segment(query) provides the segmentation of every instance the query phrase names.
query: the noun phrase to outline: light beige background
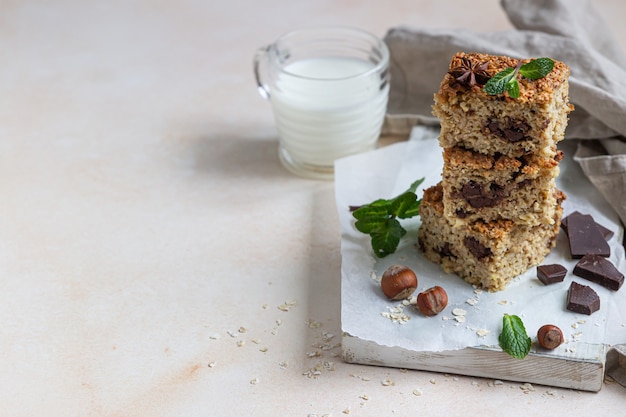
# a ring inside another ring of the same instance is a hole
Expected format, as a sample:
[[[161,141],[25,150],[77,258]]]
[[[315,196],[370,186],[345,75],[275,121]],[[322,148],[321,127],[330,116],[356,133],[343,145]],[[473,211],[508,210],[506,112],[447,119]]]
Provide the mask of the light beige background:
[[[333,183],[298,179],[280,166],[276,153],[277,141],[270,106],[256,93],[250,64],[255,50],[286,31],[311,24],[344,24],[358,26],[382,36],[393,25],[501,30],[511,29],[495,0],[407,1],[122,1],[92,2],[66,0],[26,2],[3,0],[0,7],[0,416],[256,416],[358,415],[538,415],[554,409],[572,416],[623,411],[626,390],[610,382],[597,394],[448,375],[344,364],[338,356],[340,292],[339,226],[334,203]],[[595,1],[622,47],[626,48],[625,7],[621,0]]]

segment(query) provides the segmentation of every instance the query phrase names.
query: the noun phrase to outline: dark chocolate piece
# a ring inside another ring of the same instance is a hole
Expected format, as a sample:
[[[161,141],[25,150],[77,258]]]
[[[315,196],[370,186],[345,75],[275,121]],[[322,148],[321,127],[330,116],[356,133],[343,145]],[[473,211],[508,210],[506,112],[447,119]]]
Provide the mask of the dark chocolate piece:
[[[511,143],[518,142],[527,138],[527,134],[531,128],[529,124],[524,121],[513,120],[507,119],[506,122],[501,122],[489,120],[486,126],[490,132],[503,139]]]
[[[498,184],[490,183],[488,187],[484,187],[480,184],[474,181],[469,181],[468,183],[464,184],[461,190],[461,195],[470,206],[474,208],[493,207],[499,203],[504,197],[504,188]]]
[[[464,240],[464,244],[471,253],[479,260],[492,254],[491,249],[485,246],[480,242],[476,239],[472,237],[466,237]]]
[[[619,290],[624,281],[624,275],[607,259],[601,256],[590,254],[581,258],[576,265],[573,272],[576,275],[615,291]]]
[[[567,299],[567,310],[582,314],[590,315],[594,312],[600,309],[600,299],[598,295],[591,287],[572,282],[569,289]]]
[[[567,269],[563,266],[559,264],[552,264],[548,265],[541,265],[537,267],[537,277],[544,285],[548,285],[556,283],[563,281],[567,273]]]
[[[572,258],[579,259],[588,254],[593,254],[608,257],[610,256],[610,247],[598,229],[595,222],[591,216],[577,213],[573,213],[568,216],[567,225],[567,233],[569,241],[569,245]]]
[[[614,233],[613,231],[596,222],[595,223],[598,228],[606,241],[610,240],[611,237],[613,237]],[[567,234],[567,225],[568,217],[570,216],[565,216],[561,221],[561,227]],[[575,211],[570,214],[581,214],[583,213],[577,212],[579,211]]]

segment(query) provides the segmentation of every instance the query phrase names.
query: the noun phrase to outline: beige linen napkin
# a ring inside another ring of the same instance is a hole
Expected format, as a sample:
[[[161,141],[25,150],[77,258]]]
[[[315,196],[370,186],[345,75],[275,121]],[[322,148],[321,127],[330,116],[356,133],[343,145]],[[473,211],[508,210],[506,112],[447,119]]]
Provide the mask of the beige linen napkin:
[[[566,132],[566,139],[580,139],[575,158],[587,176],[607,200],[626,224],[626,105],[626,55],[616,43],[602,18],[587,0],[501,0],[501,5],[516,30],[501,32],[476,32],[467,30],[423,29],[405,27],[391,28],[384,38],[391,52],[391,87],[385,133],[407,133],[414,124],[438,124],[438,120],[430,114],[434,95],[453,55],[458,51],[479,52],[523,58],[548,57],[565,62],[571,68],[570,87],[570,100],[575,105]],[[612,347],[607,357],[607,372],[626,387],[626,345]]]

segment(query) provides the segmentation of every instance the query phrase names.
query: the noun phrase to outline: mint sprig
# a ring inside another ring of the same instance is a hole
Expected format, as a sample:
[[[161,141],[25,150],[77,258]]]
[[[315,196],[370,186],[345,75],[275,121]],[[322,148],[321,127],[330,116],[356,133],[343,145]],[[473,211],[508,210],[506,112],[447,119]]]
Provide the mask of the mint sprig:
[[[350,208],[353,216],[356,220],[355,225],[356,229],[363,233],[370,235],[372,248],[377,257],[382,258],[396,251],[402,237],[407,233],[398,219],[407,219],[415,216],[419,214],[419,207],[422,200],[417,198],[416,191],[419,186],[424,180],[424,177],[411,184],[408,190],[394,198],[390,199],[379,199],[365,205],[356,207],[352,206]]]
[[[504,314],[503,319],[503,328],[498,340],[501,348],[511,356],[518,359],[522,359],[526,357],[530,350],[531,344],[531,338],[527,335],[526,330],[522,321],[518,316],[514,315]]]
[[[506,91],[511,98],[518,98],[520,94],[519,84],[517,80],[518,73],[531,80],[542,78],[549,74],[553,69],[555,62],[549,58],[537,58],[523,65],[519,61],[515,68],[509,67],[493,76],[484,86],[483,91],[489,95],[495,95],[502,94]]]

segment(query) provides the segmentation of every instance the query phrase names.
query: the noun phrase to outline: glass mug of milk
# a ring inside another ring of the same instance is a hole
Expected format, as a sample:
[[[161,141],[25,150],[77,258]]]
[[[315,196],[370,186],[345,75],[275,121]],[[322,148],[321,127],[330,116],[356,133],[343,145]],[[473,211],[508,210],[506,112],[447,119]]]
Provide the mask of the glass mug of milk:
[[[259,91],[272,105],[279,138],[279,157],[285,167],[296,174],[311,178],[332,179],[336,159],[376,148],[386,110],[389,91],[389,52],[384,42],[376,36],[358,29],[343,27],[322,27],[302,29],[285,34],[269,46],[259,49],[254,59],[254,71]]]

